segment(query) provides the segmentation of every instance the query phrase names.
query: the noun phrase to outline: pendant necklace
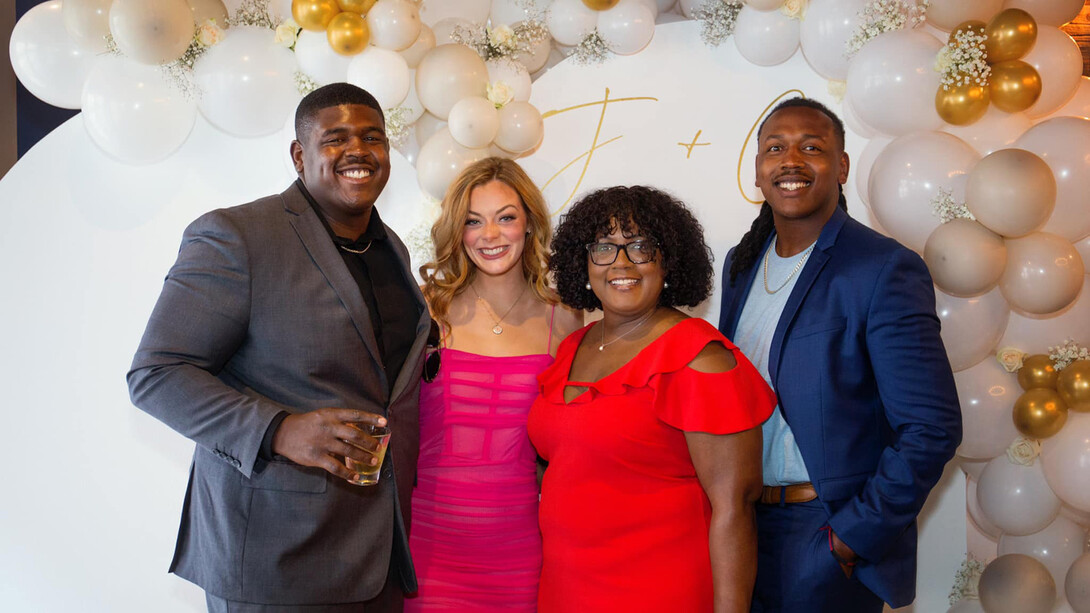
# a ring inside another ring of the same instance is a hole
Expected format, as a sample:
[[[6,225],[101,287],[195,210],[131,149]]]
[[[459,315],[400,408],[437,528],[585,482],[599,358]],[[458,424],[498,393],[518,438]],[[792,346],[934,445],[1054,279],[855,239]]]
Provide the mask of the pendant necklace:
[[[642,318],[628,331],[607,342],[605,340],[605,325],[603,320],[601,326],[602,330],[601,341],[597,351],[603,351],[605,347],[624,338],[638,329],[658,310],[655,308]]]
[[[471,282],[470,287],[476,297],[478,302],[482,303],[489,317],[493,320],[494,324],[491,330],[494,335],[501,335],[503,332],[502,321],[513,309],[517,305],[528,288],[528,284],[524,286],[522,291],[516,299],[504,313],[503,315],[497,318],[489,303],[484,299],[479,294]]]

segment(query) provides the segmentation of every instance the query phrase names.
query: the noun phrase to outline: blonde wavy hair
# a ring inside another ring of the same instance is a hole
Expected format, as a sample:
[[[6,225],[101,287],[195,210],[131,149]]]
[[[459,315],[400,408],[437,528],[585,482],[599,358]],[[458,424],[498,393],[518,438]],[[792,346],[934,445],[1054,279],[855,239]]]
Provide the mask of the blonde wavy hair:
[[[440,215],[432,227],[431,236],[435,249],[436,259],[419,267],[419,272],[424,282],[422,290],[433,316],[445,330],[449,329],[448,312],[453,299],[474,281],[477,269],[466,254],[463,244],[463,231],[468,215],[470,197],[473,189],[493,181],[500,181],[510,187],[518,194],[527,216],[527,235],[521,261],[522,271],[532,293],[537,299],[552,304],[557,303],[556,294],[549,288],[547,258],[551,230],[548,211],[543,195],[521,167],[512,160],[489,156],[470,165],[450,185],[442,201]]]

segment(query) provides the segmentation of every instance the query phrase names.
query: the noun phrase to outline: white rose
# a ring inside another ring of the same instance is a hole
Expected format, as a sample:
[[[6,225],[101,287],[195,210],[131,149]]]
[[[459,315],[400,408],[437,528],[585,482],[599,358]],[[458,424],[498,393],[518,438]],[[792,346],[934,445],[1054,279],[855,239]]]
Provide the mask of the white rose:
[[[487,31],[489,42],[494,47],[503,47],[512,43],[514,38],[514,31],[508,25],[501,25],[495,28],[489,28]]]
[[[275,32],[274,41],[277,45],[285,47],[290,49],[293,48],[297,40],[298,33],[300,28],[294,20],[289,18],[277,26]]]
[[[486,87],[486,97],[497,109],[501,108],[513,99],[514,91],[505,81],[498,81],[493,83],[489,83]]]
[[[1006,452],[1009,462],[1024,466],[1033,466],[1036,457],[1040,455],[1041,447],[1039,440],[1024,438],[1018,438],[1009,446]]]
[[[196,39],[199,44],[204,47],[210,47],[219,43],[222,39],[224,35],[224,31],[217,25],[214,19],[208,19],[197,28]]]
[[[1004,368],[1008,372],[1014,372],[1022,367],[1024,358],[1027,354],[1012,347],[1004,347],[997,352],[996,359]]]
[[[827,83],[827,91],[838,103],[842,101],[846,93],[846,81],[838,80],[829,80]]]
[[[790,18],[801,20],[804,18],[807,0],[785,0],[784,4],[781,6],[780,10],[782,14]]]

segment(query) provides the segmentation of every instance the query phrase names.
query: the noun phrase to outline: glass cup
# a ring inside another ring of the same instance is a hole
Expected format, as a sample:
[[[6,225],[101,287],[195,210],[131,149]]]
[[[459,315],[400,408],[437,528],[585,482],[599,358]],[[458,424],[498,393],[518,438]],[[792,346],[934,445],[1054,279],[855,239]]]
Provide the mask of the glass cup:
[[[389,427],[357,423],[349,423],[348,425],[360,431],[366,438],[371,439],[375,446],[375,450],[364,450],[378,460],[374,465],[368,461],[361,462],[345,456],[345,464],[347,468],[355,473],[354,477],[348,481],[353,484],[364,486],[378,484],[380,472],[391,434]]]

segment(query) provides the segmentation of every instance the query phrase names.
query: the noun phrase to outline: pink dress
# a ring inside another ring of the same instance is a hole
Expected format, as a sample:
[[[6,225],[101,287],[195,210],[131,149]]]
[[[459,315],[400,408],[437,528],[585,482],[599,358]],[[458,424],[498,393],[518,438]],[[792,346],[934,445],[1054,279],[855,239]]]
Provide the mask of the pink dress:
[[[554,361],[548,353],[508,357],[489,357],[443,347],[439,376],[431,383],[423,383],[420,399],[421,443],[417,482],[412,501],[413,513],[410,546],[419,582],[418,594],[405,600],[405,612],[470,611],[477,613],[535,611],[542,555],[538,516],[537,455],[526,434],[527,414],[538,393],[537,375]]]

